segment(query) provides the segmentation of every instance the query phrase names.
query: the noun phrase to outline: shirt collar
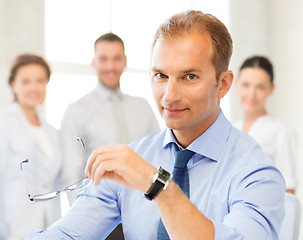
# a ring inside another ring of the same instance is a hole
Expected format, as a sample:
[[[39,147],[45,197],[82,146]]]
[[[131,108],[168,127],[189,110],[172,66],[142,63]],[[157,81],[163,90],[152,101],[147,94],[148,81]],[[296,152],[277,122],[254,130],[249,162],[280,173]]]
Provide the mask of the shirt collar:
[[[110,99],[112,94],[115,93],[118,95],[119,99],[123,99],[123,94],[120,89],[120,87],[118,90],[114,91],[105,86],[101,83],[98,82],[98,83],[94,91],[95,91],[96,94],[103,100],[108,100]]]
[[[215,122],[201,135],[193,142],[186,148],[190,150],[215,161],[219,161],[218,160],[226,142],[228,138],[232,127],[230,122],[226,118],[221,110]],[[171,143],[175,143],[179,146],[171,130],[167,128],[166,131],[163,142],[163,148],[168,147]]]

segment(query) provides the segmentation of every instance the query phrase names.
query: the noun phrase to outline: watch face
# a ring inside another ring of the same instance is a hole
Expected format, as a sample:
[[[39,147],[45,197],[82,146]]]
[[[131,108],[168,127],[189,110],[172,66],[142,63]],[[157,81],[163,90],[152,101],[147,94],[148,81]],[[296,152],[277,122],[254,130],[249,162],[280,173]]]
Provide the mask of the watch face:
[[[167,181],[170,177],[171,174],[162,168],[160,167],[158,171],[159,177],[164,180]]]

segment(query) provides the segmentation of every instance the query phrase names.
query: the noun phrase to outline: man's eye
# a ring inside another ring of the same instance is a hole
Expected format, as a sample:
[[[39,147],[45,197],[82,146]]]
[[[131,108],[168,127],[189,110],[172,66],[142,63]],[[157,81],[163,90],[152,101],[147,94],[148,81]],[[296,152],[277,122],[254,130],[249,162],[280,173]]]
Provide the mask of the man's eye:
[[[166,75],[161,73],[159,73],[155,76],[157,76],[157,78],[161,79],[166,77]]]
[[[188,80],[194,80],[198,77],[197,76],[193,74],[189,74],[186,76]]]
[[[244,88],[248,88],[249,86],[250,85],[246,83],[242,83],[241,87],[242,86]]]
[[[116,56],[115,58],[114,56],[114,61],[118,61],[122,60],[122,57],[120,56]]]

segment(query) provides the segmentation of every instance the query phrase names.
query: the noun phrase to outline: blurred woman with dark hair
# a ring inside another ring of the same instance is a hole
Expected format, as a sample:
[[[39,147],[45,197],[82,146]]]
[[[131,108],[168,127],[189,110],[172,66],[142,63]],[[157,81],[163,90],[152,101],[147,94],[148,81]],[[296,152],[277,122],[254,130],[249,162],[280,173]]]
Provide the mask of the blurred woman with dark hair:
[[[14,102],[0,114],[1,156],[0,162],[4,173],[3,188],[0,196],[3,200],[4,212],[2,218],[6,222],[7,228],[7,235],[6,239],[24,239],[27,234],[34,230],[46,227],[60,217],[60,198],[45,202],[31,202],[29,196],[46,193],[51,191],[58,190],[59,186],[61,165],[61,153],[58,132],[45,121],[38,110],[45,99],[46,93],[46,88],[50,78],[51,72],[47,62],[40,56],[29,54],[24,54],[17,57],[13,63],[10,70],[9,83],[15,98]],[[28,158],[28,161],[21,172],[20,163]]]
[[[296,136],[294,131],[288,126],[269,115],[268,114],[266,108],[266,102],[269,96],[273,95],[274,89],[274,75],[273,66],[269,60],[262,56],[255,56],[245,60],[240,68],[239,75],[236,81],[237,92],[244,112],[244,118],[234,124],[236,127],[252,136],[261,146],[265,153],[267,153],[271,159],[284,176],[286,183],[286,188],[287,192],[294,193],[297,186],[297,181],[295,175],[295,166]]]

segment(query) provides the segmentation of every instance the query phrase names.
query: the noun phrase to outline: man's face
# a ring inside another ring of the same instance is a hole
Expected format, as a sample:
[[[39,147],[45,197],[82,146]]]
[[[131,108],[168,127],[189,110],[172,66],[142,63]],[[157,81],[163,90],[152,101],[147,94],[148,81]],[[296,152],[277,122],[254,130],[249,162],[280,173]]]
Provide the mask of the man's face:
[[[213,54],[211,39],[208,33],[193,33],[180,37],[169,39],[159,38],[155,45],[152,60],[152,83],[153,93],[157,103],[160,113],[165,121],[167,126],[173,130],[175,134],[180,133],[190,134],[197,133],[201,134],[213,123],[218,115],[220,107],[219,106],[220,98],[224,96],[226,92],[222,92],[222,78],[217,82],[215,68],[211,61]]]
[[[95,57],[92,63],[93,67],[96,69],[98,76],[99,82],[111,89],[114,90],[118,89],[120,85],[119,83],[121,74],[126,66],[126,59],[123,46],[120,42],[114,41],[113,42],[109,41],[101,41],[96,44],[95,49]]]

